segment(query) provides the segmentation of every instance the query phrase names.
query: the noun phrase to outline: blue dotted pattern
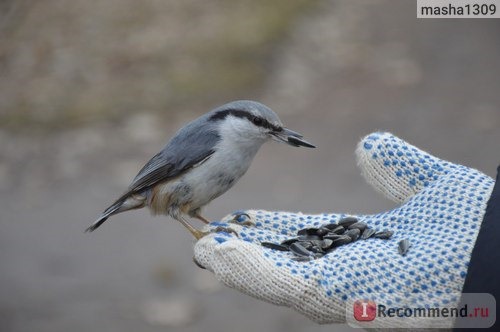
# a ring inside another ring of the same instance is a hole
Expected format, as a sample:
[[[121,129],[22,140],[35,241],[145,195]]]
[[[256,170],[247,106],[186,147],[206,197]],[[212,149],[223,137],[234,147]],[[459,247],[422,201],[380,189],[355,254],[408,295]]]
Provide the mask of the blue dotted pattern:
[[[434,300],[430,305],[442,305],[456,302],[455,294],[460,293],[466,274],[471,252],[481,223],[487,201],[494,183],[492,179],[476,170],[437,159],[391,135],[373,134],[364,139],[362,147],[380,167],[390,167],[396,177],[404,179],[404,183],[420,188],[419,192],[400,207],[390,211],[373,215],[356,216],[373,228],[393,230],[395,235],[389,240],[372,239],[358,241],[341,247],[319,259],[306,262],[297,262],[291,259],[294,254],[261,247],[265,257],[274,262],[276,268],[285,269],[290,273],[316,283],[328,297],[334,296],[343,300],[356,299],[374,293],[389,306],[394,301],[400,303],[429,305],[429,299]],[[299,229],[336,222],[347,215],[343,214],[330,214],[306,215],[294,213],[259,211],[248,211],[254,218],[255,227],[248,227],[239,233],[240,239],[258,245],[264,241],[277,243],[294,236]],[[406,256],[400,256],[397,249],[399,240],[410,239],[412,245]],[[231,227],[226,222],[216,224]]]
[[[441,174],[445,174],[462,166],[441,160],[428,154],[392,135],[388,135],[384,133],[375,133],[366,137],[363,147],[366,152],[371,154],[371,158],[375,160],[392,171],[394,176],[398,178],[409,186],[418,188],[426,187],[433,181],[437,180]]]

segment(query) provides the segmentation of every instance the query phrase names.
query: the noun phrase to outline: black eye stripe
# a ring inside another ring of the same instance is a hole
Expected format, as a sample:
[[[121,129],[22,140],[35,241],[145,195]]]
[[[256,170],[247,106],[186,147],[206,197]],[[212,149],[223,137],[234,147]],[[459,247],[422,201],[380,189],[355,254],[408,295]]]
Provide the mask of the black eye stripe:
[[[259,126],[263,126],[265,123],[263,119],[256,116],[251,119],[251,120],[255,125]]]
[[[257,126],[272,130],[277,132],[282,131],[282,127],[274,125],[263,118],[255,116],[245,111],[235,109],[229,110],[224,110],[214,113],[209,119],[209,121],[219,121],[225,119],[229,115],[231,115],[240,118],[245,118],[253,123]]]

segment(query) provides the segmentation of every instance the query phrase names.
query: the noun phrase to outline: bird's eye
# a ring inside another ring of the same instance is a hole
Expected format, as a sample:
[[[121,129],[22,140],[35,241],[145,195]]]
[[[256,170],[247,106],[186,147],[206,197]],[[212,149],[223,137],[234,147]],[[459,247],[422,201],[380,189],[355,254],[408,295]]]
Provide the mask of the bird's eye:
[[[263,119],[259,117],[253,117],[252,120],[253,124],[255,124],[257,126],[262,126],[263,122]]]

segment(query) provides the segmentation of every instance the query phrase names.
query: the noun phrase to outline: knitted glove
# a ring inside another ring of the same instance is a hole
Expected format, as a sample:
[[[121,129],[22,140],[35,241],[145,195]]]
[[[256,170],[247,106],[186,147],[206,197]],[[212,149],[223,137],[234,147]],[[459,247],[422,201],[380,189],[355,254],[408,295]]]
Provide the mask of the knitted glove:
[[[388,133],[375,133],[366,137],[359,143],[356,153],[361,171],[366,180],[391,200],[403,204],[394,210],[372,215],[355,216],[372,227],[380,230],[387,229],[395,232],[388,241],[374,238],[357,241],[337,248],[323,257],[306,262],[295,261],[291,252],[273,250],[262,246],[263,241],[277,243],[297,235],[299,229],[335,222],[348,215],[326,213],[314,215],[256,210],[244,211],[251,219],[240,218],[230,223],[234,216],[227,216],[223,221],[210,225],[230,227],[240,235],[217,233],[206,236],[194,244],[195,261],[215,274],[218,279],[228,286],[254,297],[274,304],[290,307],[319,323],[338,323],[346,321],[346,303],[369,296],[390,305],[433,306],[452,306],[458,304],[471,254],[494,182],[491,178],[476,170],[439,159]],[[405,257],[398,253],[398,241],[408,239],[412,245]],[[237,220],[242,220],[244,225],[238,225]],[[446,325],[451,327],[454,322],[450,321]]]

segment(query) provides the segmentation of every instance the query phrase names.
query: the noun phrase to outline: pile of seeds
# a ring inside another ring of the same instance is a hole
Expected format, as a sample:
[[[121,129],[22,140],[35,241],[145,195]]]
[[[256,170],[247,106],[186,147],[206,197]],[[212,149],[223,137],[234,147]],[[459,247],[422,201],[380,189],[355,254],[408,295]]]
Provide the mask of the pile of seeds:
[[[354,242],[360,239],[365,240],[369,238],[388,239],[393,235],[393,232],[388,230],[378,231],[367,226],[367,224],[353,217],[347,217],[340,220],[336,223],[326,224],[318,228],[307,228],[299,230],[296,237],[285,240],[279,244],[268,242],[261,242],[262,246],[276,250],[285,251],[291,251],[295,256],[293,259],[297,261],[310,261],[308,260],[319,258],[332,251],[337,247]]]

